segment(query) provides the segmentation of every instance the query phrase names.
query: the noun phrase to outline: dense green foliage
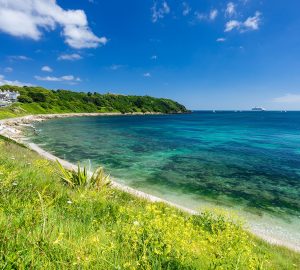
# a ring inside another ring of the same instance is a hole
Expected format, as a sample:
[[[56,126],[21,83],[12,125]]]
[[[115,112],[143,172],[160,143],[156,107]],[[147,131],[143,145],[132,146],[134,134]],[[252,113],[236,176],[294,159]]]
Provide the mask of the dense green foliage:
[[[10,90],[17,91],[21,94],[18,98],[19,104],[13,106],[12,111],[19,110],[19,114],[22,114],[22,109],[28,113],[55,113],[78,112],[111,112],[132,113],[139,112],[144,113],[148,112],[169,113],[187,112],[186,108],[182,105],[169,99],[159,98],[155,98],[148,96],[132,96],[111,94],[107,94],[75,92],[64,90],[50,90],[40,87],[21,87],[5,85],[0,87],[3,90]]]
[[[299,269],[300,258],[298,254],[283,248],[276,247],[256,239],[244,230],[241,224],[235,221],[229,216],[208,212],[191,216],[163,204],[148,202],[107,186],[99,189],[94,185],[73,188],[62,180],[58,166],[40,157],[36,153],[0,137],[0,269],[150,269],[291,269]]]

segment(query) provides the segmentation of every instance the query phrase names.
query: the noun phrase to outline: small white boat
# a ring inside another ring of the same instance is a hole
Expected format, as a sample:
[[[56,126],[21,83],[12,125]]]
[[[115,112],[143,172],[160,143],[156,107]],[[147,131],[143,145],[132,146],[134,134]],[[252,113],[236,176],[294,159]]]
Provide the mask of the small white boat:
[[[252,111],[265,111],[265,109],[261,107],[256,107],[252,108]]]

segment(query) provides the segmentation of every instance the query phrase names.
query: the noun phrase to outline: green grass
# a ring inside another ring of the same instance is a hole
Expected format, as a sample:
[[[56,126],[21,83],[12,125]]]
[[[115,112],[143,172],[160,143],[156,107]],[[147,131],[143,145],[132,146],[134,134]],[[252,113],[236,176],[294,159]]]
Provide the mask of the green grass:
[[[62,110],[58,108],[46,109],[45,109],[38,104],[36,103],[27,103],[25,104],[17,102],[7,107],[0,108],[0,120],[3,119],[18,117],[34,114],[47,114],[72,113],[76,113],[85,112],[87,111],[75,110]],[[100,110],[98,111],[92,111],[95,112],[103,112],[101,113],[109,112],[113,112],[111,111],[105,110]],[[113,111],[114,112],[120,112],[118,111]]]
[[[110,187],[100,188],[73,188],[63,182],[58,166],[42,158],[35,153],[10,141],[0,138],[0,269],[279,269],[300,269],[300,255],[287,249],[270,245],[263,241],[257,239],[246,232],[240,224],[227,215],[207,212],[197,216],[191,216],[161,203],[151,203]]]
[[[0,120],[3,119],[11,118],[15,117],[22,116],[29,114],[29,113],[21,108],[16,104],[14,104],[8,107],[0,108]]]

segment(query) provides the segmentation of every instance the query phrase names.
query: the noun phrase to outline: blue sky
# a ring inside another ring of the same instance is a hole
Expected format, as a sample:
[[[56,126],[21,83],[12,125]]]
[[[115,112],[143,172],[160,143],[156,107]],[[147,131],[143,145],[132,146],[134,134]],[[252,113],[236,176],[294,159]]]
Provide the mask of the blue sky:
[[[60,88],[81,91],[92,91],[155,96],[172,98],[184,104],[191,109],[248,109],[254,106],[262,106],[268,109],[300,109],[300,1],[258,0],[239,0],[231,1],[203,0],[177,1],[165,0],[160,1],[144,0],[119,1],[115,0],[9,0],[0,0],[0,84],[6,83],[39,85],[52,89]]]

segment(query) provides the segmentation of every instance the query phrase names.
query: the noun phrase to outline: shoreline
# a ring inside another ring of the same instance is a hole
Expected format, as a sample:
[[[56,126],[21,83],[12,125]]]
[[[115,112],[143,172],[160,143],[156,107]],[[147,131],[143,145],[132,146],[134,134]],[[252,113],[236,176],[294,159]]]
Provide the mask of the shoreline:
[[[25,126],[30,126],[31,123],[45,121],[51,119],[74,117],[97,116],[114,116],[155,115],[164,115],[161,113],[131,113],[127,114],[115,113],[71,113],[69,114],[56,114],[34,115],[25,116],[16,118],[12,118],[0,120],[0,135],[8,138],[27,147],[46,159],[55,162],[57,159],[65,168],[70,170],[77,169],[77,166],[66,160],[60,158],[46,151],[37,145],[31,142],[26,141],[22,133],[21,129]],[[191,214],[196,214],[197,211],[179,205],[158,197],[117,182],[112,177],[112,186],[117,189],[128,193],[151,202],[162,202]]]
[[[160,113],[135,113],[131,114],[111,113],[67,113],[65,114],[52,114],[30,115],[16,118],[12,118],[0,120],[0,135],[8,138],[29,148],[48,160],[53,161],[57,160],[67,169],[76,169],[77,166],[50,153],[44,150],[36,144],[26,141],[26,137],[23,136],[22,129],[25,126],[30,126],[34,122],[39,122],[59,118],[90,116],[110,116],[143,115],[163,115]],[[112,179],[112,187],[135,196],[146,200],[150,202],[160,202],[165,203],[172,207],[174,207],[190,214],[196,214],[197,211],[180,205],[167,200],[133,188],[123,184],[117,183],[113,177]],[[295,244],[270,236],[266,235],[265,231],[253,228],[247,230],[256,236],[271,244],[276,245],[283,246],[297,252],[300,252],[300,245]]]
[[[9,124],[9,123],[13,124],[14,123],[24,122],[30,123],[34,122],[38,122],[50,119],[63,118],[74,117],[95,116],[134,116],[139,115],[137,116],[148,115],[163,115],[166,113],[154,112],[149,112],[141,113],[143,112],[126,113],[114,112],[110,112],[108,113],[66,113],[44,114],[34,114],[17,117],[8,118],[0,120],[0,125],[4,123]]]

